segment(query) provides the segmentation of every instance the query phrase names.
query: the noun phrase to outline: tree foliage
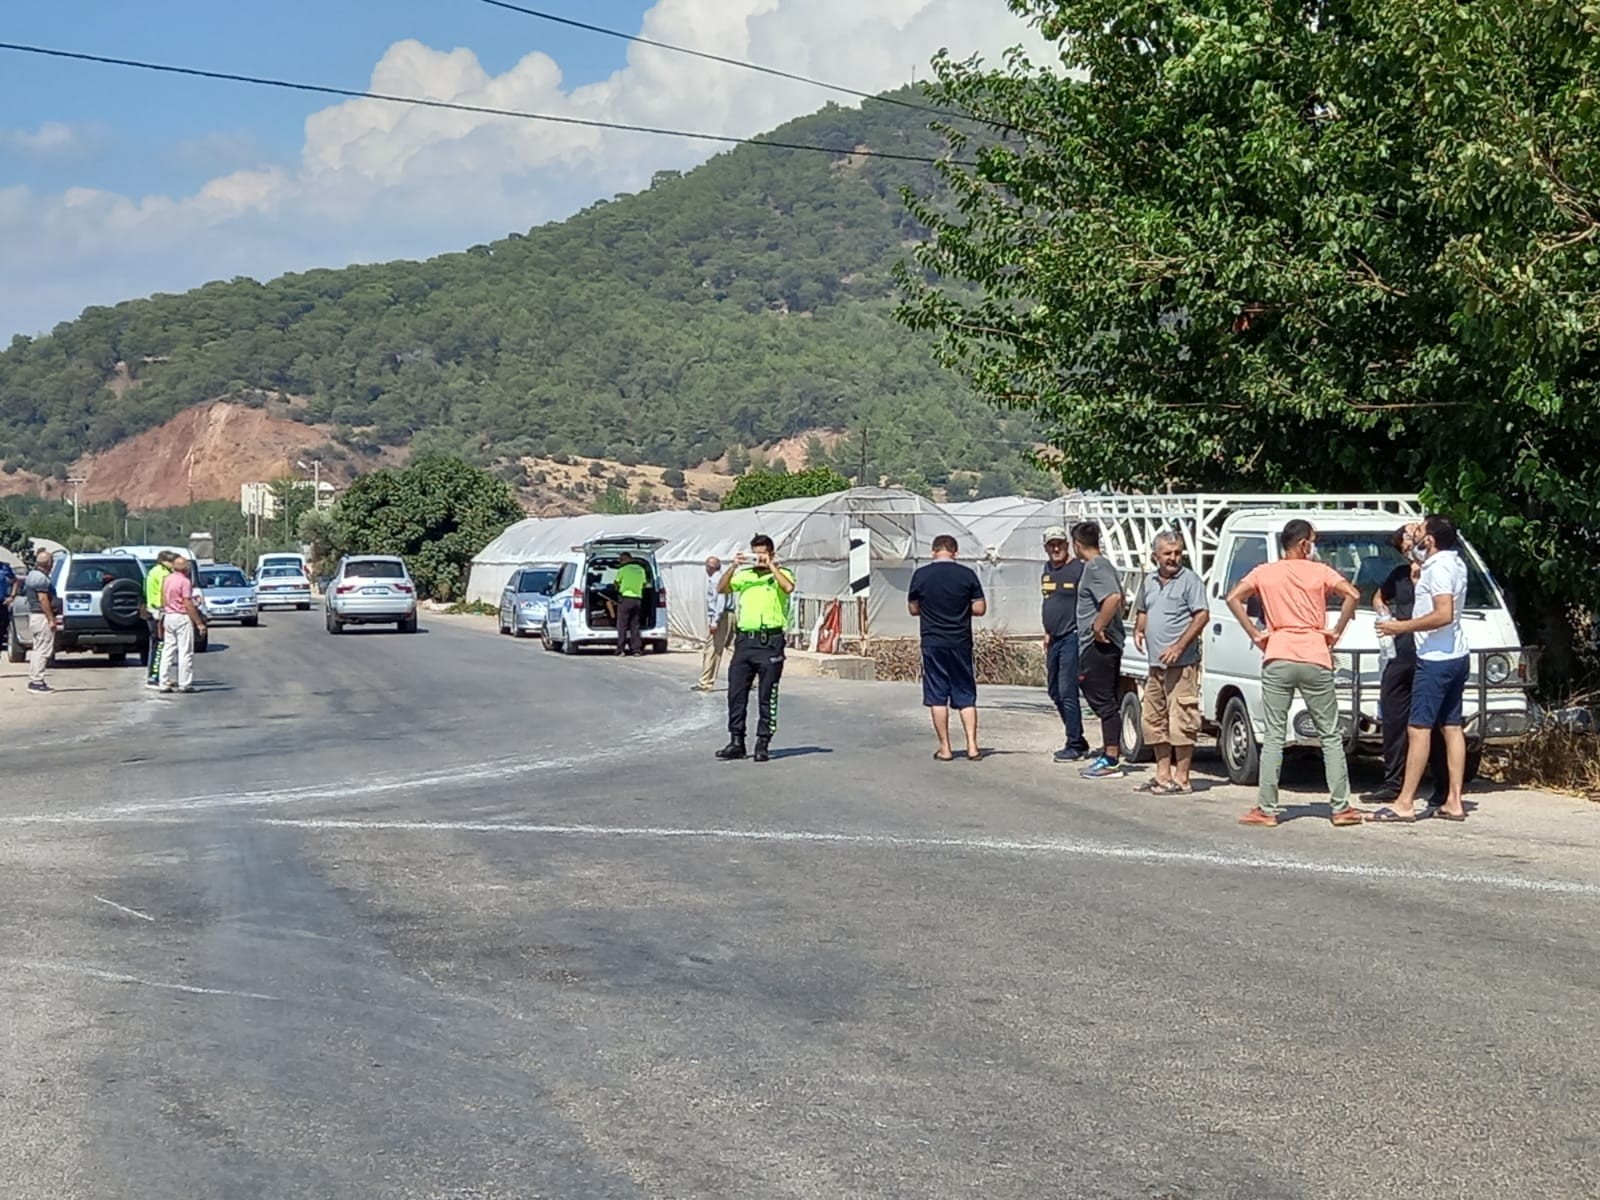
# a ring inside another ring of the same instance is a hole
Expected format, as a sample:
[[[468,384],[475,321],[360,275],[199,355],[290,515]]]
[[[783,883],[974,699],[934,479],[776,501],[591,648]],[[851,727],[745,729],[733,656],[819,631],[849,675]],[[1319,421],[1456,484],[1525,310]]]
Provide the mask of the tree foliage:
[[[722,510],[749,508],[785,499],[820,496],[848,489],[851,482],[830,468],[818,467],[798,472],[753,470],[741,476],[721,503]]]
[[[302,524],[302,531],[311,534],[329,565],[343,555],[362,553],[404,556],[422,595],[452,601],[463,595],[470,560],[504,529],[525,516],[507,484],[491,474],[454,458],[428,455],[402,470],[381,470],[358,478],[324,518]]]
[[[26,547],[26,535],[20,522],[8,506],[0,505],[0,549],[5,549],[20,555]]]
[[[0,460],[50,474],[200,402],[228,396],[257,404],[278,393],[308,398],[295,417],[332,426],[342,444],[358,452],[405,444],[417,455],[445,452],[486,467],[525,455],[575,454],[683,468],[816,428],[873,430],[873,467],[892,478],[915,467],[936,481],[951,469],[999,467],[1034,433],[1027,416],[1000,417],[932,359],[929,341],[895,324],[892,268],[926,230],[905,210],[901,187],[937,188],[933,167],[745,146],[635,195],[595,205],[568,220],[436,259],[312,271],[264,283],[243,279],[88,311],[37,341],[19,337],[0,356]],[[871,100],[855,110],[831,106],[778,131],[785,140],[936,155],[942,139],[902,108]]]
[[[1570,547],[1592,545],[1600,509],[1600,7],[1544,0],[1274,0],[1252,4],[1207,0],[1130,5],[1112,0],[1011,0],[1011,7],[1041,33],[1055,62],[1043,70],[1019,53],[999,72],[943,58],[937,75],[952,102],[1023,132],[1000,145],[974,148],[981,166],[946,171],[947,190],[925,189],[911,207],[934,234],[918,257],[934,282],[912,277],[902,319],[940,337],[940,354],[993,403],[1039,416],[1071,485],[1244,490],[1418,490],[1459,515],[1528,605],[1600,601],[1600,574],[1573,569]]]

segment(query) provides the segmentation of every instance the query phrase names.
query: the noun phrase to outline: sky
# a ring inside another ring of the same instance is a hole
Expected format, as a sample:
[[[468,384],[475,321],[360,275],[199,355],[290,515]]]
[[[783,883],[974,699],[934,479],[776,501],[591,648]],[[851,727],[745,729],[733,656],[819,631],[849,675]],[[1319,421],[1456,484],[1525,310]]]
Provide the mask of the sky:
[[[16,334],[37,335],[87,307],[244,275],[264,280],[291,270],[446,253],[568,215],[599,198],[641,188],[656,169],[691,167],[717,151],[705,143],[325,97],[0,52],[0,346]],[[124,0],[55,0],[8,10],[1,41],[497,107],[748,136],[844,96],[553,24],[470,0],[279,0],[254,6],[185,0],[135,6]],[[994,60],[1032,33],[1000,0],[522,0],[525,6],[872,91],[930,77],[929,60],[941,48]]]

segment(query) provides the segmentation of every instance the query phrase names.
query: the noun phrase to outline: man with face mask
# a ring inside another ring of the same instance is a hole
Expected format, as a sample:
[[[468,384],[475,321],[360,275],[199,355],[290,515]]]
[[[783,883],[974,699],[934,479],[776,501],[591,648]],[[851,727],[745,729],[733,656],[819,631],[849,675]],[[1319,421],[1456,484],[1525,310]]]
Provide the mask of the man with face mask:
[[[1280,823],[1279,783],[1290,708],[1297,692],[1303,697],[1321,745],[1332,807],[1332,823],[1338,826],[1362,825],[1365,815],[1351,804],[1348,768],[1340,727],[1331,648],[1339,641],[1355,612],[1360,596],[1358,589],[1336,570],[1316,559],[1316,530],[1304,518],[1288,521],[1280,536],[1281,558],[1253,569],[1226,596],[1228,607],[1264,656],[1261,677],[1264,727],[1257,806],[1240,818],[1240,824],[1274,827]],[[1259,595],[1267,629],[1259,629],[1245,606]],[[1327,598],[1337,595],[1341,602],[1340,616],[1332,629],[1327,626]]]
[[[1168,530],[1158,535],[1152,552],[1156,567],[1143,584],[1133,639],[1137,648],[1148,654],[1149,670],[1143,697],[1142,721],[1144,738],[1155,756],[1155,778],[1140,785],[1136,790],[1157,795],[1178,795],[1192,793],[1191,773],[1194,745],[1200,731],[1199,660],[1198,638],[1210,617],[1202,579],[1183,563],[1184,545],[1180,534]]]
[[[1380,808],[1370,816],[1377,823],[1411,823],[1417,819],[1415,804],[1434,729],[1442,732],[1447,757],[1448,789],[1436,817],[1454,821],[1466,820],[1462,797],[1466,757],[1463,710],[1464,691],[1470,671],[1470,653],[1462,623],[1469,577],[1454,524],[1446,517],[1430,514],[1419,533],[1418,546],[1425,558],[1415,590],[1415,614],[1411,619],[1378,622],[1378,634],[1396,637],[1415,634],[1417,663],[1409,716],[1406,768],[1401,794],[1390,808]]]
[[[1392,804],[1402,793],[1408,746],[1408,726],[1417,660],[1414,634],[1395,636],[1393,656],[1383,666],[1380,699],[1385,776],[1382,787],[1364,798],[1375,804]],[[1427,550],[1417,544],[1421,526],[1405,526],[1397,529],[1390,543],[1405,557],[1381,583],[1373,601],[1380,620],[1409,620],[1414,614],[1414,589]],[[1447,767],[1442,736],[1434,733],[1430,761],[1435,790],[1441,802],[1446,792]]]
[[[1069,762],[1083,759],[1090,749],[1084,731],[1079,685],[1078,590],[1084,570],[1084,561],[1070,556],[1070,534],[1064,526],[1052,526],[1045,531],[1044,542],[1047,559],[1041,574],[1042,619],[1047,667],[1047,691],[1063,722],[1065,733],[1064,746],[1053,755],[1056,762]]]

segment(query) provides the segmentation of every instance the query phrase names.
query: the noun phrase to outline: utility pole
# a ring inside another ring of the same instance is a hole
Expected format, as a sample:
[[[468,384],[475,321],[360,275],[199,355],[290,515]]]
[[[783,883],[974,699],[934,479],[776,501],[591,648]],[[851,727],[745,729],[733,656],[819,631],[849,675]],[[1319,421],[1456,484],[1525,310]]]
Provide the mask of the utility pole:
[[[868,486],[867,479],[868,453],[869,427],[863,425],[861,435],[860,462],[857,479],[857,486],[863,487]]]
[[[74,529],[78,530],[80,526],[80,487],[87,482],[87,478],[79,476],[69,476],[67,482],[73,486],[73,497]]]

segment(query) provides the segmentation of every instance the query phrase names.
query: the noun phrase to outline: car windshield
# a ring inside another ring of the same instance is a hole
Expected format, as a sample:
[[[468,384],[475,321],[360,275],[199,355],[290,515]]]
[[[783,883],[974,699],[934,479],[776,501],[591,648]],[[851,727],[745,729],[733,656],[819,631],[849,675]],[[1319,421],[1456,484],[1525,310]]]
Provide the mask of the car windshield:
[[[74,560],[70,565],[64,586],[66,590],[97,590],[117,579],[130,579],[136,582],[143,582],[143,572],[137,560],[132,558],[117,558],[96,560]]]
[[[225,589],[232,588],[244,588],[248,586],[242,570],[231,569],[209,569],[200,571],[198,587],[205,588]]]
[[[540,568],[526,570],[522,572],[516,588],[518,594],[553,595],[556,590],[560,572],[558,568]]]
[[[344,575],[348,578],[373,579],[405,579],[405,566],[398,561],[378,560],[353,560],[346,565]]]
[[[260,573],[261,578],[298,578],[302,576],[302,571],[297,566],[269,566],[262,569]]]
[[[1382,531],[1359,532],[1319,530],[1316,535],[1319,559],[1333,566],[1361,592],[1361,607],[1370,607],[1381,584],[1394,569],[1406,560],[1390,542],[1390,534]],[[1467,609],[1497,609],[1501,605],[1474,551],[1462,544],[1462,556],[1468,568]],[[1331,611],[1340,607],[1338,597],[1330,595],[1327,605]]]

